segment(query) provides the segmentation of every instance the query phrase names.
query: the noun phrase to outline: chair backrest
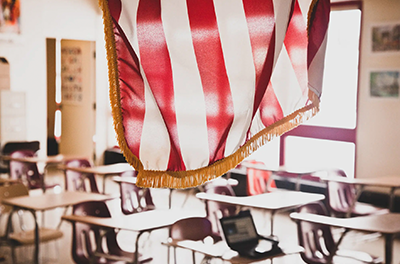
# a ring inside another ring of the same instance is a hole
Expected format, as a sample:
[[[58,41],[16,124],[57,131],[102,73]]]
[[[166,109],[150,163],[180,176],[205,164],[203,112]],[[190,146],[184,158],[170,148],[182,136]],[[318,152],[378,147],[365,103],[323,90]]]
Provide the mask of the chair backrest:
[[[88,174],[70,170],[65,170],[64,172],[65,186],[65,190],[72,191],[83,191],[88,192],[99,193],[99,191],[96,180],[95,175],[90,173]],[[86,159],[70,159],[65,162],[65,165],[69,167],[91,167],[90,161]]]
[[[246,169],[247,173],[247,195],[256,195],[261,194],[267,192],[269,192],[276,187],[275,183],[272,177],[272,173],[273,172],[249,167]],[[253,160],[254,161],[249,161],[249,163],[257,165],[265,166],[266,165],[262,162]]]
[[[10,183],[12,184],[8,184],[0,185],[0,215],[10,212],[12,206],[8,206],[1,203],[2,200],[4,199],[22,196],[27,195],[29,195],[29,191],[27,187],[24,184],[20,183]]]
[[[3,146],[2,150],[2,154],[5,155],[10,155],[13,151],[20,150],[32,150],[33,152],[37,152],[40,148],[40,142],[38,141],[14,141],[12,142],[8,142]]]
[[[11,179],[20,180],[27,183],[28,188],[30,189],[41,188],[41,183],[43,179],[43,175],[39,171],[36,163],[31,163],[23,162],[12,160],[10,160],[9,165],[9,175]],[[36,152],[32,150],[16,150],[11,153],[10,156],[15,158],[34,157]]]
[[[207,236],[213,237],[212,230],[210,221],[206,218],[202,217],[193,217],[179,220],[173,224],[170,228],[169,233],[169,237],[175,240],[186,240],[199,241],[204,240]]]
[[[331,231],[330,226],[304,221],[296,221],[297,225],[298,236],[299,244],[305,249],[301,253],[301,257],[306,263],[311,264],[315,264],[328,263],[330,253],[334,250],[335,244]],[[303,206],[298,210],[301,213],[310,213],[322,215],[329,215],[324,205],[319,202],[315,203],[311,203]]]
[[[127,215],[143,211],[151,210],[155,208],[155,205],[152,198],[150,190],[148,189],[141,188],[133,184],[129,183],[119,182],[120,191],[121,209],[123,214]],[[123,173],[122,172],[121,177],[137,177],[137,171],[127,171]]]
[[[354,185],[332,181],[327,181],[327,197],[329,209],[334,215],[338,216],[342,216],[346,214],[352,205],[356,196],[356,189]],[[334,171],[330,171],[329,174],[331,176],[347,177],[344,171],[340,170],[336,170]]]
[[[73,222],[72,245],[72,257],[75,262],[81,264],[92,263],[90,257],[96,248],[96,242],[100,236],[100,228],[96,226],[86,224],[77,222]],[[106,203],[103,201],[89,201],[77,204],[73,206],[73,214],[78,215],[102,217],[111,217],[111,214]],[[118,245],[116,233],[112,230],[107,232],[104,238],[106,243],[102,243],[103,246],[101,250],[102,253],[106,252],[113,255],[119,255],[122,250]],[[105,260],[104,263],[108,263]]]
[[[220,226],[219,218],[235,215],[237,214],[238,207],[234,205],[226,204],[208,200],[205,201],[206,211],[206,218],[210,221],[212,225],[212,229],[214,234],[220,236],[222,239],[222,230]],[[230,185],[220,186],[215,186],[209,185],[205,190],[206,193],[223,194],[221,195],[237,196]]]
[[[38,141],[12,141],[5,143],[1,150],[1,154],[4,155],[10,155],[13,151],[20,150],[31,150],[35,152],[37,152],[40,148],[40,142]],[[7,160],[0,159],[0,172],[3,173],[9,173],[9,161]]]

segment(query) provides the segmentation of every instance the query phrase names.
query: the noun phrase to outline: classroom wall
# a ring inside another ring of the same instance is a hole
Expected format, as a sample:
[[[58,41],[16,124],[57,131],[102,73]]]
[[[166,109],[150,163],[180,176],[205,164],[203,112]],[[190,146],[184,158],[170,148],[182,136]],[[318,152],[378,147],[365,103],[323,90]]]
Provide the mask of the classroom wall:
[[[47,108],[46,57],[46,38],[68,39],[96,41],[96,50],[97,56],[96,63],[97,117],[96,121],[97,127],[96,140],[96,156],[101,157],[106,147],[107,137],[107,131],[104,127],[109,113],[107,69],[105,55],[102,18],[97,0],[21,0],[21,33],[19,37],[0,38],[0,57],[4,57],[10,62],[11,90],[26,92],[27,115],[27,140],[41,140],[41,154],[46,154],[47,134]]]
[[[400,175],[400,120],[399,116],[400,110],[400,98],[379,98],[370,96],[369,83],[369,76],[370,70],[391,69],[395,69],[400,70],[400,52],[379,54],[371,52],[371,26],[396,22],[400,24],[400,0],[364,0],[363,5],[362,40],[361,50],[360,79],[358,114],[357,143],[357,158],[356,177],[370,177],[393,174]]]

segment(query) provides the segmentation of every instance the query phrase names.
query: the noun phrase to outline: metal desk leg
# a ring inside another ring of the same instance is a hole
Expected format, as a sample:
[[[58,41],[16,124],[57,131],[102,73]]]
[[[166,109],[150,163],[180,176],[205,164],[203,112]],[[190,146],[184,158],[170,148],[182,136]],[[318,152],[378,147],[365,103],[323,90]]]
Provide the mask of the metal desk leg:
[[[34,260],[33,260],[35,264],[39,264],[39,225],[37,219],[36,212],[33,210],[29,210],[32,214],[34,219],[35,227],[35,231],[34,229],[35,236],[34,240],[35,244],[34,255]],[[14,212],[19,210],[19,208],[13,207],[9,214],[8,219],[6,233],[7,238],[9,234],[9,233],[13,231],[12,224],[12,217]]]
[[[34,218],[35,226],[35,248],[34,259],[35,263],[39,264],[39,227],[36,214],[35,211],[31,211],[32,214]]]
[[[364,185],[362,185],[357,188],[356,189],[356,193],[353,201],[346,214],[346,217],[350,217],[355,206],[364,189]]]
[[[270,228],[271,226],[270,231],[270,236],[273,237],[274,237],[273,228],[274,226],[273,221],[274,223],[274,218],[276,211],[274,210],[271,211],[270,221],[271,225]]]
[[[385,264],[390,264],[392,263],[393,253],[393,234],[386,234],[384,235],[385,243]]]
[[[395,189],[397,188],[393,187],[390,189],[389,204],[389,211],[392,212],[393,212],[394,208],[395,191]]]

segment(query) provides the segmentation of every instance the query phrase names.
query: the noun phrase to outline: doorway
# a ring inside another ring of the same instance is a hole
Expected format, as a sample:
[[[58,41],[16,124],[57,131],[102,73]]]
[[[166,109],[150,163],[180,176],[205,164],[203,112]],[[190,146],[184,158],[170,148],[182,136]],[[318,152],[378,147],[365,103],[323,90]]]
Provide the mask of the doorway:
[[[69,40],[48,38],[46,41],[47,55],[47,98],[48,104],[47,109],[48,121],[47,132],[48,142],[47,155],[61,154],[87,157],[95,161],[95,114],[96,106],[95,83],[95,42],[91,41]]]

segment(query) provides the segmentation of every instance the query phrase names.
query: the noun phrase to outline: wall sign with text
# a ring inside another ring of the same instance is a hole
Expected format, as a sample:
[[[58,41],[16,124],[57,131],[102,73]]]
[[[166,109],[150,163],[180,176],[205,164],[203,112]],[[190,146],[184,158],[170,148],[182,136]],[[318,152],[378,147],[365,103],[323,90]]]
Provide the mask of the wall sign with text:
[[[80,47],[63,47],[61,51],[61,81],[62,99],[62,103],[73,104],[81,104],[83,100],[82,75],[82,52]]]

